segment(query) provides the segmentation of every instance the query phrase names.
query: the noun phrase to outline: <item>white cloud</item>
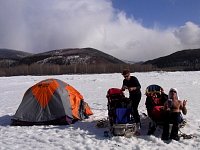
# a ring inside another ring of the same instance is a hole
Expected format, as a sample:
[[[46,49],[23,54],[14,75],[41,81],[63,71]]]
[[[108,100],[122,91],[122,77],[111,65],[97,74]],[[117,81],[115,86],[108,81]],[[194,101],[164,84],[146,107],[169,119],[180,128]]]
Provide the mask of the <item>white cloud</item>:
[[[112,6],[112,1],[110,0],[63,0],[36,0],[32,1],[22,0],[8,0],[4,1],[0,1],[0,48],[9,48],[32,52],[47,51],[62,48],[73,48],[92,47],[112,55],[121,59],[126,59],[136,61],[146,60],[170,54],[171,53],[186,48],[200,48],[200,30],[199,26],[191,22],[187,22],[184,26],[176,28],[171,28],[163,30],[159,30],[158,28],[146,28],[138,21],[133,18],[128,18],[124,12],[116,11]]]
[[[197,25],[191,22],[186,22],[186,24],[175,31],[175,36],[180,40],[181,44],[184,48],[192,48],[190,47],[196,48],[200,48],[200,27]]]

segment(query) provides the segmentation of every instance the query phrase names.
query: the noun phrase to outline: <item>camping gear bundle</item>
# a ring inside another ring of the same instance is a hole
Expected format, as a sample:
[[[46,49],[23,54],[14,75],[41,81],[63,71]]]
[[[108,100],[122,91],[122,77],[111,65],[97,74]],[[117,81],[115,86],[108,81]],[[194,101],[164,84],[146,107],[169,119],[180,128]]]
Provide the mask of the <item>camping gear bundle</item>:
[[[120,89],[114,88],[110,88],[107,93],[108,105],[108,118],[110,125],[110,130],[112,135],[122,136],[126,136],[133,135],[136,131],[136,124],[134,121],[132,114],[131,115],[132,110],[131,105],[132,107],[131,100],[128,98],[126,98],[122,90]]]

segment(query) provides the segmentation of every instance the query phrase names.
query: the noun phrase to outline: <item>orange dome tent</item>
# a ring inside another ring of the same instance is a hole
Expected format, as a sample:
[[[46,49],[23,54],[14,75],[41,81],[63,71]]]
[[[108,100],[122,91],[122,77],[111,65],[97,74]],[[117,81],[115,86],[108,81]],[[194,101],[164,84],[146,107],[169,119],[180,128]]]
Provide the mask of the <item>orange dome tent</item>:
[[[28,89],[25,93],[21,103],[15,114],[12,119],[12,125],[40,125],[51,124],[55,125],[60,124],[70,124],[78,120],[81,120],[87,118],[88,116],[93,114],[90,108],[87,103],[83,100],[83,97],[78,91],[68,84],[60,80],[56,79],[48,79],[40,82],[34,85]]]

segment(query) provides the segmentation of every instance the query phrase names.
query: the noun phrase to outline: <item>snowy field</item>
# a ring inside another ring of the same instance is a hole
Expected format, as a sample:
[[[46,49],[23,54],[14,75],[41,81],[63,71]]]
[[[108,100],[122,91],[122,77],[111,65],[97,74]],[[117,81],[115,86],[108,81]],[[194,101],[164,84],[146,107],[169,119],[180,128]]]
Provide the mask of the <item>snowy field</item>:
[[[187,125],[181,130],[185,133],[190,134],[195,134],[196,137],[192,139],[182,139],[178,142],[173,140],[168,144],[162,141],[160,138],[161,129],[158,129],[155,134],[150,136],[146,135],[147,132],[148,118],[141,116],[142,127],[140,136],[128,138],[122,137],[117,137],[105,138],[103,132],[108,129],[104,128],[96,128],[95,125],[97,120],[107,117],[107,103],[106,94],[108,89],[114,87],[121,88],[123,77],[119,74],[105,74],[83,75],[70,75],[48,76],[29,76],[7,77],[0,77],[0,90],[1,88],[0,97],[0,150],[16,150],[20,149],[25,150],[33,149],[64,150],[78,150],[82,149],[91,150],[97,150],[95,149],[104,150],[116,149],[123,150],[127,149],[146,150],[163,150],[167,149],[176,150],[182,149],[191,150],[200,150],[200,72],[150,72],[146,73],[133,73],[139,80],[141,84],[143,93],[139,108],[139,114],[146,113],[145,104],[145,100],[146,96],[144,95],[146,87],[151,84],[157,84],[163,87],[167,94],[171,87],[174,87],[178,89],[178,94],[180,99],[187,99],[188,114],[184,116],[187,120]],[[94,114],[89,119],[75,123],[75,124],[67,126],[32,126],[26,127],[14,126],[10,126],[10,120],[12,115],[14,115],[19,105],[26,90],[34,84],[46,78],[56,78],[64,81],[76,88],[84,97],[85,101],[88,102]]]

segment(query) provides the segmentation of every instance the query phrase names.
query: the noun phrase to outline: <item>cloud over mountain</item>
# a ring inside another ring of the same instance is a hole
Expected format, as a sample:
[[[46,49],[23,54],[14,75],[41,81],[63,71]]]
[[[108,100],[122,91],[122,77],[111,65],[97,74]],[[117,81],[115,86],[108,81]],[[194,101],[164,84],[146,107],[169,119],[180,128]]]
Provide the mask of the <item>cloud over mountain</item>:
[[[18,49],[23,51],[39,53],[39,52],[62,48],[75,48],[92,47],[124,60],[130,60],[137,61],[146,60],[169,54],[178,50],[189,48],[200,48],[200,29],[199,25],[189,21],[180,27],[170,27],[163,29],[156,25],[154,28],[148,28],[143,25],[141,20],[136,20],[133,13],[133,17],[127,17],[126,13],[113,8],[111,0],[66,0],[33,0],[35,1],[19,0],[16,1],[10,0],[0,1],[0,36],[0,47],[5,48]]]

